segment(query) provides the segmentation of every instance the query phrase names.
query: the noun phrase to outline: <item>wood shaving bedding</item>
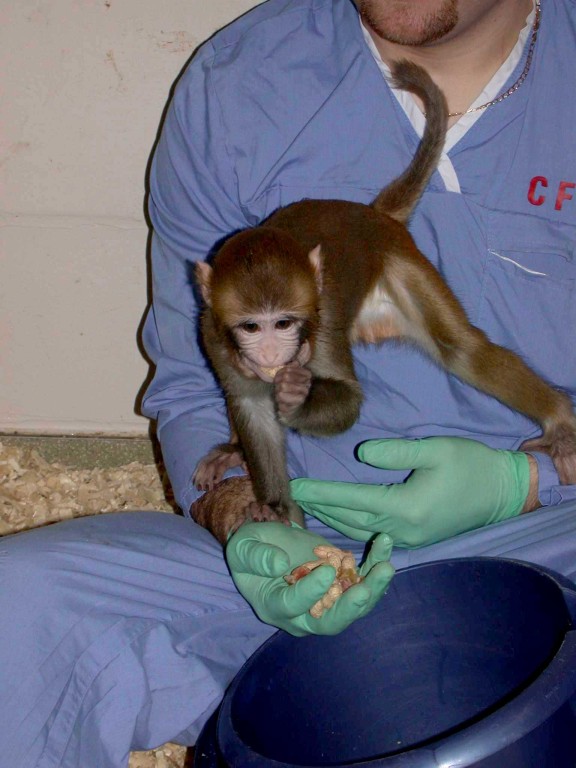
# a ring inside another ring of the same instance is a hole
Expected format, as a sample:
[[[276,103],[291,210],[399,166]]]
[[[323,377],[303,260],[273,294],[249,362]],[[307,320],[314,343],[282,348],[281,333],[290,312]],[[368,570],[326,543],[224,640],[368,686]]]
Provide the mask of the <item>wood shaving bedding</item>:
[[[6,445],[0,442],[0,536],[66,519],[121,510],[156,510],[172,512],[174,508],[166,478],[158,467],[135,462],[113,468],[74,469],[59,463],[49,463],[34,449]],[[184,768],[191,765],[191,753],[179,745],[166,744],[154,750],[131,753],[129,768]]]
[[[0,441],[0,534],[10,533],[65,519],[127,509],[173,511],[173,507],[167,497],[165,490],[167,483],[162,481],[158,468],[154,465],[146,465],[136,462],[113,468],[74,469],[58,463],[49,463],[34,449],[3,445]]]

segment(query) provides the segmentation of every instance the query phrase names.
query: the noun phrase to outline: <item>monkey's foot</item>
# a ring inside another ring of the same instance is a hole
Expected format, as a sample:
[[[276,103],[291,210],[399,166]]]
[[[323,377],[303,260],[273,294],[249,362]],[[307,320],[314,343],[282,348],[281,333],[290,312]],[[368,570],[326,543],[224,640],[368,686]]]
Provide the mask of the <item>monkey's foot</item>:
[[[548,434],[544,433],[541,437],[525,441],[519,449],[526,452],[539,452],[548,454],[552,459],[560,480],[561,484],[576,484],[576,430],[570,425],[561,425],[553,430]]]
[[[248,476],[234,476],[225,479],[212,491],[201,496],[192,504],[190,511],[193,519],[212,533],[224,547],[228,538],[235,531],[246,521],[246,508],[255,497],[251,482]]]
[[[309,612],[315,618],[321,617],[325,610],[331,608],[339,597],[352,586],[363,580],[358,572],[353,554],[351,552],[327,545],[321,545],[313,549],[318,559],[303,564],[297,567],[288,575],[284,577],[288,584],[294,584],[313,570],[321,565],[332,565],[336,571],[335,579],[326,593],[318,602],[313,605]]]
[[[241,466],[245,468],[244,457],[239,447],[232,443],[218,446],[209,452],[198,464],[193,475],[193,483],[198,490],[205,491],[210,491],[221,481],[225,473],[228,469]]]

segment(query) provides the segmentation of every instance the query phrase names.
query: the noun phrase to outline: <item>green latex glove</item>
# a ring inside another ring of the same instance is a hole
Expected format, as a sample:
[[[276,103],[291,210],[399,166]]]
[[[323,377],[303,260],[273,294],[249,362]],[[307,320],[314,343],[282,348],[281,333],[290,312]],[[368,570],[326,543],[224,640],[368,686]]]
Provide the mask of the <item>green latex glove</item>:
[[[294,585],[290,585],[282,578],[304,562],[316,559],[313,550],[316,546],[330,544],[325,539],[295,525],[291,527],[275,522],[244,523],[229,539],[226,549],[226,558],[237,588],[250,604],[261,620],[297,636],[312,634],[332,635],[339,633],[355,620],[367,614],[385,592],[395,572],[389,561],[392,545],[390,538],[385,535],[377,537],[360,572],[365,579],[347,590],[320,618],[314,618],[307,612],[327,591],[335,576],[335,569],[328,565],[318,567]]]
[[[291,482],[292,497],[303,509],[333,528],[356,540],[367,541],[376,533],[388,533],[398,547],[419,547],[446,539],[460,533],[485,526],[517,515],[521,512],[529,490],[529,466],[527,454],[492,449],[474,440],[448,437],[433,437],[420,440],[389,439],[368,441],[359,448],[358,455],[364,462],[383,469],[414,470],[405,482],[391,485],[371,485],[298,479]]]

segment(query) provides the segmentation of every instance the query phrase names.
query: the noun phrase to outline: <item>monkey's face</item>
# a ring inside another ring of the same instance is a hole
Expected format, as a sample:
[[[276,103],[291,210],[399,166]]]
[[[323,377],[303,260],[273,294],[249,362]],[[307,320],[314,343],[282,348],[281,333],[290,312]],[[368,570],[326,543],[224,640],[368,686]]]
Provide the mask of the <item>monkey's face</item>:
[[[248,375],[253,374],[265,381],[272,381],[278,370],[286,364],[296,360],[302,365],[309,361],[310,353],[310,346],[307,338],[308,334],[306,320],[289,313],[269,311],[264,313],[256,313],[241,320],[230,329],[244,372]]]
[[[197,275],[206,304],[210,311],[221,339],[232,354],[231,361],[246,376],[272,381],[279,368],[293,361],[304,365],[310,358],[318,323],[319,299],[321,288],[320,252],[309,254],[287,232],[261,227],[245,231],[230,238],[217,254],[212,267],[202,263],[197,264]]]

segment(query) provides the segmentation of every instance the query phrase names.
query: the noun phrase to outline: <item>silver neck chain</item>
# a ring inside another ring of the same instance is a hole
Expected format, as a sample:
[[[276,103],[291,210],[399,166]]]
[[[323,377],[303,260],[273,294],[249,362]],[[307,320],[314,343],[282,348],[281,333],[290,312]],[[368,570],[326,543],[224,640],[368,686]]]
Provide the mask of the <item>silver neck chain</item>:
[[[504,92],[494,99],[482,105],[460,112],[450,112],[448,117],[456,117],[483,110],[505,100],[519,89],[525,80],[529,72],[537,39],[541,15],[540,0],[536,0],[535,5],[535,16],[531,34],[531,39],[526,58],[525,67],[516,82]]]

